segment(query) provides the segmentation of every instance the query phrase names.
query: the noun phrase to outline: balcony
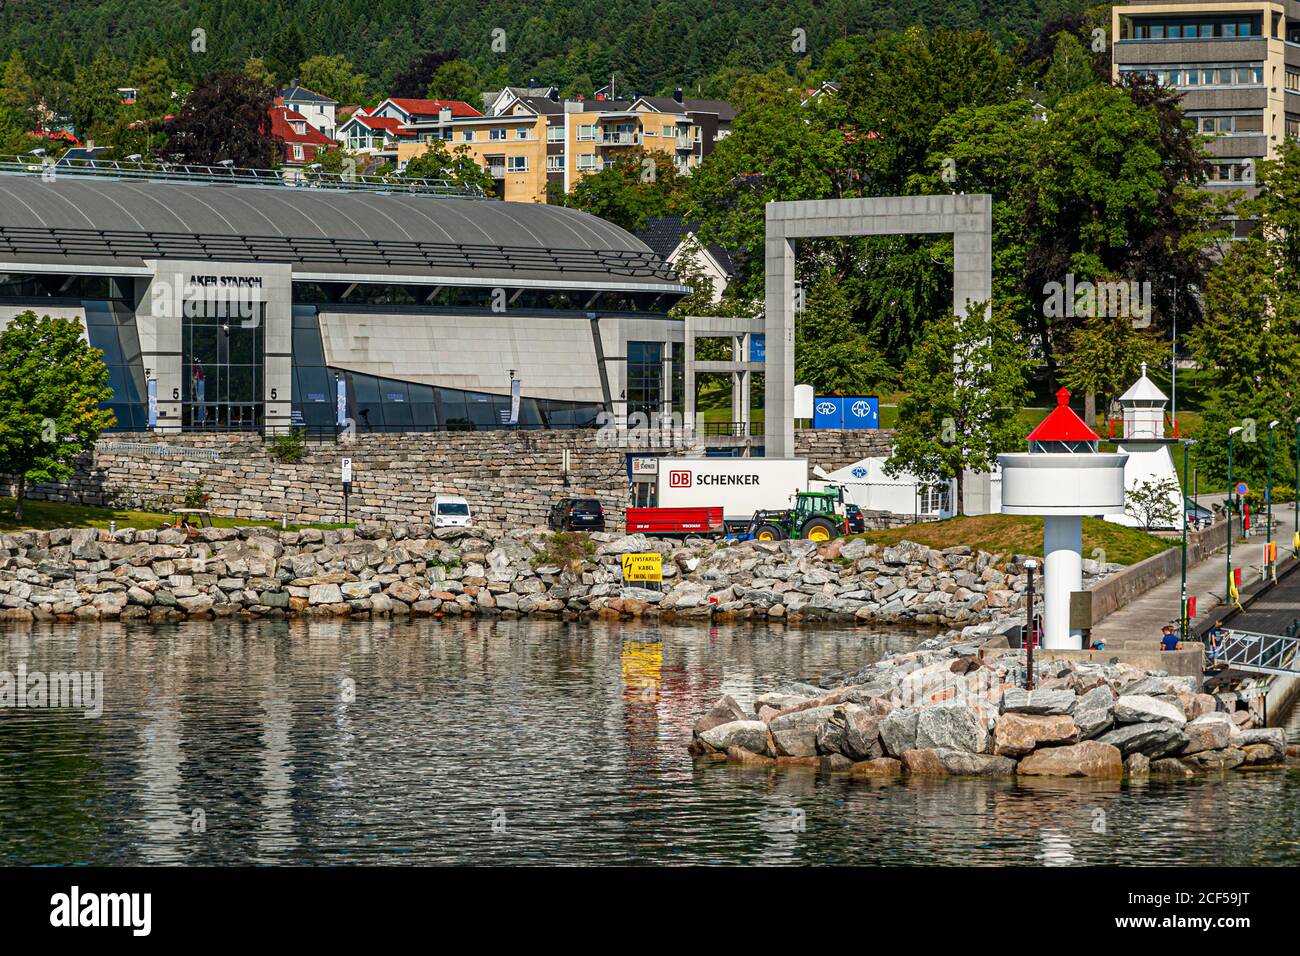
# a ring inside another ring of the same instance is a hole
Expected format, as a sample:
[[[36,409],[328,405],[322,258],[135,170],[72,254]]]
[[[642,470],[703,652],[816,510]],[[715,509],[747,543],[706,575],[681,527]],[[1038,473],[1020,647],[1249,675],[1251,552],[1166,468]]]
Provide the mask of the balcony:
[[[636,132],[618,131],[602,131],[600,141],[602,146],[628,146],[639,145],[641,142],[641,134]]]
[[[503,179],[507,173],[504,164],[490,164],[488,167],[488,171],[492,178],[497,179]]]

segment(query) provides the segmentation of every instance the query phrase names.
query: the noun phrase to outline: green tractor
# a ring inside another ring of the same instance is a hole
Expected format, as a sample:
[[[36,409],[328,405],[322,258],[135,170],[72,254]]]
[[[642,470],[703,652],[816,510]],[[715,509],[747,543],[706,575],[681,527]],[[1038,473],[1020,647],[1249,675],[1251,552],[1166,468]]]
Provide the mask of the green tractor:
[[[751,533],[754,539],[761,541],[777,541],[785,539],[804,539],[821,542],[843,535],[847,532],[846,518],[839,510],[843,502],[843,488],[820,492],[800,491],[795,494],[795,506],[793,510],[768,510],[756,512],[751,522]]]

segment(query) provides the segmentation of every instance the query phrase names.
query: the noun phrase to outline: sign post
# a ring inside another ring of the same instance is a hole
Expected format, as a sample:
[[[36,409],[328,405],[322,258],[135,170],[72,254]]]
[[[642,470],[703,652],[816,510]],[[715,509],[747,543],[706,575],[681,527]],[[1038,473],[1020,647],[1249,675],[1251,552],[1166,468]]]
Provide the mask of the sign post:
[[[662,555],[655,553],[630,553],[622,555],[621,561],[624,582],[628,582],[661,584],[663,579],[662,570]]]
[[[341,459],[341,472],[344,501],[344,522],[347,523],[349,519],[349,500],[352,484],[352,460],[349,456]]]

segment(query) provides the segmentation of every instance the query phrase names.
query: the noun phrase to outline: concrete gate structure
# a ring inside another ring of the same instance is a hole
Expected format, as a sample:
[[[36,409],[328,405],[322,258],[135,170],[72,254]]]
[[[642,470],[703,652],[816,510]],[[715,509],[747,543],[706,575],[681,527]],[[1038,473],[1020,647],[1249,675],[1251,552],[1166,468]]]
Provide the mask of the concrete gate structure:
[[[765,271],[765,456],[779,458],[794,456],[793,405],[794,401],[795,241],[807,238],[848,237],[911,234],[952,234],[954,242],[954,311],[959,317],[967,315],[970,304],[991,301],[992,231],[992,200],[989,194],[970,194],[773,202],[766,205]],[[985,473],[966,483],[966,513],[987,514],[993,510],[990,476]]]

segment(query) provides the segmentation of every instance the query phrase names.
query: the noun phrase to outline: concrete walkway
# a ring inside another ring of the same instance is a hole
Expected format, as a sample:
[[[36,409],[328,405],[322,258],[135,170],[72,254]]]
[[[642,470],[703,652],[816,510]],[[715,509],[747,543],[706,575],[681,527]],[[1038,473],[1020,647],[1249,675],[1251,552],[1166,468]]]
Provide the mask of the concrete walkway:
[[[1180,603],[1180,577],[1176,574],[1168,580],[1147,592],[1103,620],[1092,631],[1092,639],[1118,645],[1137,639],[1158,642],[1162,625],[1178,623]],[[1196,597],[1196,621],[1203,619],[1226,600],[1227,568],[1225,551],[1221,550],[1206,560],[1189,568],[1187,584],[1188,594]],[[1234,539],[1232,552],[1233,566],[1242,569],[1242,590],[1261,581],[1259,568],[1265,539],[1261,525],[1259,534],[1253,534],[1245,545]],[[1278,545],[1278,570],[1294,560],[1291,549],[1295,518],[1293,505],[1275,505],[1273,513],[1275,523],[1274,538]],[[1300,617],[1300,606],[1295,614]]]

